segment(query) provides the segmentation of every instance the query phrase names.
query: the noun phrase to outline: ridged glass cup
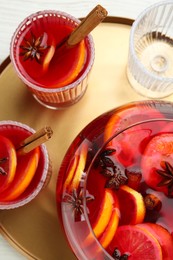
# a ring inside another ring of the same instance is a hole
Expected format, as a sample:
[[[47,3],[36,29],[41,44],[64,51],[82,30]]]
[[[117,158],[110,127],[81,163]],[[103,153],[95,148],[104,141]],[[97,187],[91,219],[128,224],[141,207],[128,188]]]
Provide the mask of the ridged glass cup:
[[[131,85],[139,94],[152,98],[162,98],[171,95],[173,92],[173,24],[173,1],[165,1],[153,5],[142,12],[135,21],[132,26],[130,34],[129,54],[128,57],[127,74],[129,81]]]
[[[49,158],[48,152],[46,147],[44,143],[40,147],[40,155],[38,165],[35,173],[31,181],[28,186],[21,195],[20,195],[14,199],[7,201],[3,201],[1,195],[1,191],[0,194],[0,210],[10,209],[15,208],[17,208],[24,205],[28,203],[36,197],[39,193],[48,183],[50,179],[51,173],[51,164]],[[25,137],[24,139],[34,133],[35,133],[35,130],[30,127],[29,126],[19,122],[7,120],[8,121],[0,121],[0,135],[4,136],[11,140],[16,149],[18,144],[21,140],[21,138]],[[16,177],[14,177],[13,182],[15,178]]]
[[[89,75],[94,62],[95,52],[93,39],[91,35],[85,36],[85,44],[86,54],[84,68],[83,66],[82,70],[76,78],[72,83],[61,87],[47,87],[46,85],[43,87],[36,83],[33,83],[27,75],[22,71],[19,59],[19,55],[17,51],[21,42],[22,36],[26,31],[30,30],[31,25],[34,24],[38,30],[42,30],[43,26],[46,28],[52,27],[52,22],[54,26],[61,24],[61,25],[68,26],[74,28],[81,22],[78,19],[64,12],[58,11],[47,10],[43,11],[40,11],[29,16],[19,25],[12,38],[10,50],[10,54],[11,60],[17,74],[26,85],[33,95],[36,100],[45,107],[53,109],[63,109],[72,105],[79,101],[84,94],[87,88],[88,84]]]

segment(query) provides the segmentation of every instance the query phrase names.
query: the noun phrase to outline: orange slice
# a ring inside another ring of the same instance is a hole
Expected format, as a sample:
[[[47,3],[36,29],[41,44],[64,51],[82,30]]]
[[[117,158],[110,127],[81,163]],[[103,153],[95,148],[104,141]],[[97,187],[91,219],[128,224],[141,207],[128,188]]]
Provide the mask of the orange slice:
[[[18,156],[17,161],[17,165],[15,177],[11,183],[5,191],[1,194],[0,201],[9,201],[13,200],[17,198],[24,192],[31,182],[35,173],[37,168],[40,155],[40,151],[39,147],[38,147],[34,149],[34,150],[27,154],[22,156]]]
[[[146,143],[150,138],[152,132],[150,129],[146,129],[141,127],[139,130],[139,126],[136,126],[131,129],[128,129],[121,134],[111,140],[112,147],[117,150],[116,151],[113,155],[113,157],[125,167],[136,165],[140,165],[141,157],[145,148],[146,147],[142,144],[145,142]],[[135,146],[134,144],[135,141]]]
[[[7,189],[9,184],[13,181],[15,174],[17,162],[17,158],[14,145],[13,144],[9,139],[3,136],[0,136],[0,157],[1,161],[0,165],[1,169],[4,173],[0,174],[0,193]]]
[[[113,208],[114,198],[112,194],[112,191],[106,189],[105,191],[102,205],[98,214],[98,217],[96,223],[93,227],[93,232],[95,233],[96,237],[98,237],[102,234],[109,222],[112,214]]]
[[[111,244],[108,249],[108,252],[112,255],[116,253],[114,253],[117,249],[122,259],[125,259],[125,256],[128,256],[128,259],[143,260],[162,260],[162,252],[161,247],[157,239],[149,232],[148,231],[133,225],[125,225],[118,228],[114,238],[113,239]]]
[[[73,189],[77,189],[80,182],[84,173],[88,151],[88,144],[89,143],[86,142],[82,143],[82,146],[80,151],[80,155],[77,167],[73,178],[72,183],[71,185]]]
[[[66,179],[64,184],[64,188],[74,190],[72,189],[77,189],[84,173],[88,151],[88,144],[89,143],[85,142],[81,144],[81,145],[77,151],[74,158],[69,167]]]
[[[79,160],[79,155],[75,154],[74,158],[73,159],[70,163],[69,167],[68,168],[67,176],[64,183],[64,189],[68,189],[71,182],[75,173],[75,171],[76,171]]]
[[[115,210],[114,209],[119,205],[115,205],[114,195],[113,194],[112,190],[106,189],[105,189],[102,203],[100,207],[100,209],[98,213],[97,218],[95,222],[92,227],[94,233],[97,238],[101,236],[105,230],[110,220],[111,220],[112,223],[111,217],[112,215],[113,214],[113,220],[114,218],[114,217],[117,218],[117,216],[115,217],[115,215],[118,215],[116,211],[116,214],[111,213]],[[108,232],[110,228],[109,226],[108,229],[104,236],[103,235],[102,241],[105,245],[110,241],[108,241],[110,238],[111,241],[111,234],[109,238],[108,235],[107,231]],[[86,246],[92,243],[93,239],[91,234],[89,234],[85,241],[85,244]],[[116,222],[115,225],[116,227]],[[114,228],[115,230],[115,227]]]
[[[43,61],[43,69],[44,73],[47,71],[51,60],[52,60],[53,57],[55,52],[55,48],[56,48],[54,43],[52,42],[51,46],[50,46],[48,51]]]
[[[107,140],[116,132],[129,126],[130,125],[138,122],[145,119],[156,118],[163,118],[163,116],[160,112],[155,109],[145,105],[146,106],[138,106],[134,104],[131,104],[125,107],[124,106],[122,107],[113,114],[109,120],[105,128],[104,137],[105,142]]]
[[[160,225],[152,223],[143,223],[138,225],[139,227],[144,229],[145,230],[149,231],[158,241],[160,245],[162,250],[163,258],[164,260],[168,260],[173,259],[173,238],[169,232],[164,228]]]
[[[116,232],[118,226],[120,215],[119,208],[117,207],[118,208],[114,208],[109,222],[103,234],[99,239],[100,244],[105,248],[109,245],[113,238]],[[117,204],[118,206],[118,201],[116,202]]]
[[[142,223],[144,219],[146,210],[143,198],[141,194],[135,190],[125,185],[122,185],[117,192],[117,194],[119,202],[121,216],[120,223],[122,225],[131,224],[135,224]]]
[[[60,50],[55,50],[55,54],[49,67],[50,71],[53,75],[55,72],[57,76],[56,81],[56,83],[52,86],[50,87],[55,88],[59,88],[67,85],[72,83],[77,77],[83,68],[83,67],[85,63],[86,55],[86,51],[85,42],[83,39],[80,43],[75,46],[71,48],[65,47]]]

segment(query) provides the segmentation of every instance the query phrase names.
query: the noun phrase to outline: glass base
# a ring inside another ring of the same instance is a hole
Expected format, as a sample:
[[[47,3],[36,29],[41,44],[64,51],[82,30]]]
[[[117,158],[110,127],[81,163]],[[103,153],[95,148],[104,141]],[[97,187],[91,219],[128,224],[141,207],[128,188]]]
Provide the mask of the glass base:
[[[58,103],[54,103],[46,102],[40,99],[39,99],[34,93],[33,96],[38,103],[47,108],[54,110],[62,110],[67,108],[75,104],[82,98],[85,93],[87,88],[86,88],[84,92],[79,96],[78,97],[77,99],[69,101],[70,102]]]
[[[167,97],[171,95],[172,93],[173,95],[173,90],[165,91],[159,91],[153,90],[150,88],[149,90],[148,88],[143,86],[138,82],[137,81],[133,76],[130,71],[128,67],[127,66],[127,70],[126,72],[128,80],[132,88],[139,94],[145,97],[151,98],[154,99],[159,99]]]

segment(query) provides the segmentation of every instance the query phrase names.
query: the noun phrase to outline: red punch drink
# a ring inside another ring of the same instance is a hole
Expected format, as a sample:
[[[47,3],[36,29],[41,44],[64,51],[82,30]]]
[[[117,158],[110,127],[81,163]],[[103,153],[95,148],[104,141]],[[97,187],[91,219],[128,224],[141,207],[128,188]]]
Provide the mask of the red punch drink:
[[[49,160],[47,150],[44,144],[34,149],[28,153],[24,154],[20,154],[20,150],[18,149],[22,141],[28,137],[35,132],[32,128],[20,123],[12,121],[1,121],[0,124],[0,176],[0,209],[9,209],[18,207],[23,205],[31,201],[41,190],[48,179],[49,169]]]
[[[172,219],[173,205],[173,183],[172,179],[173,171],[173,127],[172,112],[173,104],[161,101],[148,101],[131,103],[113,110],[102,115],[89,124],[76,138],[68,150],[59,173],[57,185],[57,195],[58,209],[65,232],[71,247],[78,259],[171,259],[173,255],[173,223]]]
[[[24,20],[19,26],[12,39],[11,48],[11,59],[18,75],[28,87],[38,101],[45,106],[56,109],[66,107],[76,102],[81,98],[85,91],[88,83],[88,75],[94,62],[94,45],[91,36],[88,36],[78,44],[71,48],[65,47],[62,44],[80,22],[79,20],[65,13],[56,11],[43,11],[32,15]]]

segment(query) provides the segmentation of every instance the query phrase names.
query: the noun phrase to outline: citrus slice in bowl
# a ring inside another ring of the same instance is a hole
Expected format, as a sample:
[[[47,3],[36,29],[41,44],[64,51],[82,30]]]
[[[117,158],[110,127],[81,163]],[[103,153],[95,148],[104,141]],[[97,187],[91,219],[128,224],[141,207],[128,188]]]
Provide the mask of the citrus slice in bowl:
[[[114,259],[119,259],[148,260],[159,260],[163,259],[162,256],[162,252],[161,247],[157,239],[149,232],[148,231],[133,225],[125,225],[119,227],[111,243],[108,248],[108,251],[113,257],[118,256],[120,257]]]
[[[64,188],[69,191],[74,190],[72,189],[77,189],[80,183],[81,180],[82,182],[82,176],[84,175],[84,171],[86,163],[88,152],[89,146],[88,142],[83,142],[76,152],[72,161],[71,161],[67,170],[67,175],[64,184]]]
[[[110,118],[105,128],[104,136],[104,140],[106,141],[114,134],[118,131],[138,122],[154,118],[163,118],[163,115],[157,110],[153,108],[149,105],[144,107],[142,106],[136,106],[133,104],[129,105],[125,110],[124,107],[121,107],[117,113],[114,113]]]
[[[143,198],[141,194],[133,189],[125,185],[122,185],[117,192],[117,195],[119,203],[121,217],[120,222],[121,225],[132,224],[142,223],[144,219],[145,215],[145,206]]]
[[[148,107],[144,110],[142,107],[138,107],[132,106],[125,110],[121,109],[118,113],[114,113],[110,118],[105,128],[104,135],[104,140],[106,141],[112,136],[116,133],[120,133],[114,138],[109,141],[109,145],[117,149],[114,155],[116,160],[121,163],[125,167],[135,165],[139,165],[142,154],[145,147],[146,143],[148,143],[151,138],[158,130],[158,128],[165,126],[165,123],[161,120],[163,117],[160,112],[154,109],[155,108]],[[141,124],[137,124],[141,121],[152,119],[152,118],[161,119],[153,123],[146,121]],[[134,126],[129,128],[132,124]],[[123,131],[123,129],[127,129]]]
[[[105,189],[103,197],[103,199],[101,202],[100,208],[97,213],[97,216],[94,222],[94,223],[91,224],[93,232],[98,239],[100,239],[100,243],[101,243],[103,247],[106,247],[111,241],[116,231],[118,224],[120,215],[119,210],[119,205],[118,200],[116,196],[111,189]],[[84,242],[86,246],[90,245],[92,242],[92,236],[90,233],[86,238],[85,242]]]
[[[173,163],[172,165],[173,157],[173,134],[171,133],[162,133],[164,134],[159,134],[153,137],[146,147],[143,157],[142,156],[141,166],[143,177],[148,186],[154,189],[155,190],[163,192],[167,195],[172,197],[173,195],[173,181],[172,183],[173,175]]]
[[[97,237],[98,237],[102,234],[109,222],[112,214],[113,207],[114,201],[114,197],[111,190],[107,189],[105,189],[105,191],[101,207],[100,208],[100,212],[99,210],[98,215],[97,220],[96,220],[94,225],[93,226],[93,231],[96,236]]]
[[[111,140],[112,147],[116,149],[116,151],[113,155],[114,158],[115,156],[115,160],[122,164],[125,168],[126,167],[134,165],[140,165],[140,161],[144,148],[143,142],[145,144],[150,140],[152,131],[150,130],[152,129],[141,129],[137,126],[133,128],[135,129],[128,129]],[[134,144],[135,141],[135,146]]]
[[[114,208],[110,219],[108,224],[105,230],[102,235],[99,239],[100,244],[105,248],[107,247],[112,240],[116,232],[118,226],[119,220],[120,215],[119,210],[118,208]]]
[[[173,238],[170,233],[169,233],[167,229],[164,228],[160,225],[152,223],[144,223],[137,225],[145,230],[147,230],[157,239],[161,246],[163,257],[164,260],[166,260],[173,259]]]

